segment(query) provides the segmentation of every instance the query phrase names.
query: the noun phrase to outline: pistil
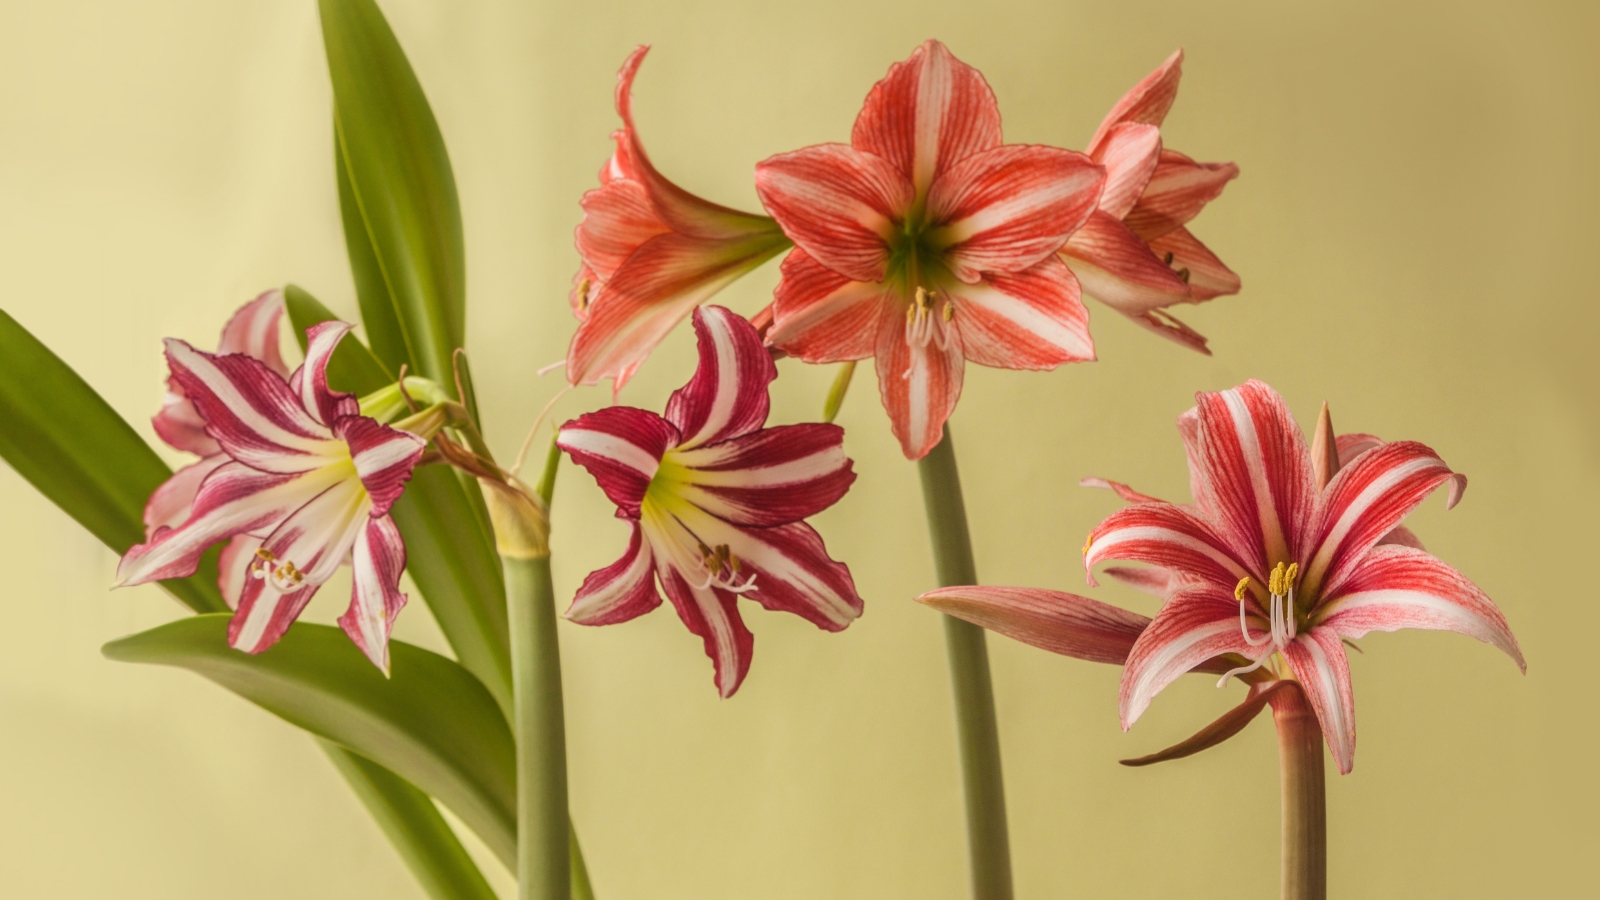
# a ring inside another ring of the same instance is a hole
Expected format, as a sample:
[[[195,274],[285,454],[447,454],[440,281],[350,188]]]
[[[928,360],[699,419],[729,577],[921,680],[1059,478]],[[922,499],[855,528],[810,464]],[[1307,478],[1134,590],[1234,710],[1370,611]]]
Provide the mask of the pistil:
[[[275,588],[282,594],[299,588],[304,580],[304,575],[291,560],[279,561],[276,556],[264,548],[258,548],[255,552],[258,559],[251,565],[251,573],[254,578],[270,580]]]
[[[1259,656],[1254,659],[1251,665],[1230,670],[1219,679],[1218,688],[1223,687],[1232,676],[1250,673],[1260,668],[1275,654],[1279,653],[1293,641],[1297,633],[1294,597],[1294,585],[1298,572],[1298,563],[1285,564],[1280,562],[1271,570],[1268,587],[1269,591],[1268,632],[1257,639],[1250,635],[1247,620],[1246,596],[1251,582],[1249,577],[1243,578],[1236,586],[1235,597],[1239,605],[1240,627],[1244,640],[1251,646],[1267,645]]]
[[[737,594],[741,594],[755,589],[756,574],[751,572],[743,582],[738,581],[741,575],[742,563],[725,543],[712,548],[700,541],[698,548],[701,558],[701,564],[707,575],[706,581],[698,586],[698,590],[714,586]]]

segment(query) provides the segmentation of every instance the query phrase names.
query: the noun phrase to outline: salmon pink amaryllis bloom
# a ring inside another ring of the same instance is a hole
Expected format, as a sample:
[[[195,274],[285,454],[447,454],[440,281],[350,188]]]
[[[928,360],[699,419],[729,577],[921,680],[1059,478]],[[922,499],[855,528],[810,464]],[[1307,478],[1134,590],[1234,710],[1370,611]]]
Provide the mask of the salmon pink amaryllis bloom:
[[[615,102],[624,127],[612,134],[617,148],[600,173],[601,187],[583,195],[584,217],[575,234],[582,262],[571,293],[572,310],[581,323],[569,347],[566,370],[571,385],[589,385],[610,377],[618,391],[668,331],[704,300],[791,245],[772,218],[735,211],[695,196],[665,178],[654,168],[639,139],[632,115],[631,94],[634,77],[649,48],[641,45],[628,57],[619,73]]]
[[[185,520],[173,527],[159,526],[147,542],[129,549],[118,567],[117,584],[130,585],[193,574],[201,555],[212,545],[244,534],[259,538],[228,634],[230,646],[255,654],[267,649],[282,636],[319,588],[345,561],[353,564],[353,596],[339,624],[375,665],[388,672],[388,638],[395,616],[407,600],[397,584],[405,564],[405,547],[388,511],[402,491],[426,444],[421,438],[361,415],[354,396],[329,390],[324,369],[338,343],[353,326],[331,321],[309,329],[306,362],[286,379],[257,358],[242,354],[212,355],[172,338],[165,343],[171,375],[225,458],[202,481]]]
[[[669,398],[665,416],[617,405],[566,422],[559,432],[558,445],[591,473],[633,531],[621,559],[587,576],[565,616],[579,624],[602,625],[628,621],[661,605],[658,582],[691,632],[701,637],[715,667],[715,682],[723,698],[737,691],[750,666],[754,641],[736,606],[742,596],[771,609],[794,613],[828,631],[842,631],[864,608],[846,566],[830,558],[819,535],[804,520],[837,502],[856,478],[842,450],[842,429],[829,423],[763,427],[769,411],[768,387],[777,369],[751,324],[722,307],[710,306],[693,313],[700,360],[692,380]]]
[[[1167,313],[1166,308],[1179,303],[1197,303],[1240,291],[1240,279],[1184,227],[1239,174],[1234,163],[1201,163],[1163,146],[1160,128],[1176,97],[1184,54],[1180,49],[1127,93],[1106,116],[1089,145],[1089,157],[1106,167],[1107,183],[1095,212],[1061,251],[1086,293],[1156,333],[1207,354],[1206,339]]]
[[[1095,356],[1077,279],[1056,254],[1097,208],[1106,170],[1083,154],[1049,147],[1003,144],[997,101],[982,75],[931,39],[872,88],[854,125],[850,144],[822,144],[773,157],[757,165],[757,189],[764,205],[798,246],[784,259],[767,342],[809,363],[876,359],[881,397],[906,456],[919,460],[936,445],[960,393],[965,362],[1012,369],[1046,369]]]

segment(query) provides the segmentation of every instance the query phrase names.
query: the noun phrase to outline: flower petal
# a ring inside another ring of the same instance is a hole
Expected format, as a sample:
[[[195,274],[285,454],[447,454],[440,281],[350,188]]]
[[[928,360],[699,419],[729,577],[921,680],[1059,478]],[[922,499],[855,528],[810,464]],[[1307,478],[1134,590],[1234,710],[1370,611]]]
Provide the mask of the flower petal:
[[[1229,592],[1241,578],[1252,574],[1250,568],[1235,556],[1222,538],[1199,516],[1185,507],[1159,502],[1149,502],[1125,508],[1111,515],[1092,531],[1084,550],[1084,564],[1089,585],[1096,585],[1092,572],[1093,565],[1105,560],[1143,562],[1167,568],[1190,578],[1201,579]]]
[[[1319,624],[1345,638],[1357,639],[1372,631],[1392,632],[1404,628],[1453,631],[1473,637],[1499,648],[1526,670],[1526,662],[1502,612],[1478,587],[1447,564],[1419,550],[1402,546],[1387,546],[1371,549],[1354,565],[1344,579],[1338,596],[1324,605],[1319,612]]]
[[[1339,461],[1340,468],[1348,465],[1358,456],[1368,450],[1382,446],[1385,442],[1376,436],[1363,433],[1339,434],[1335,440]]]
[[[589,268],[593,281],[609,280],[633,252],[651,238],[671,230],[658,216],[646,190],[639,182],[630,180],[613,180],[600,188],[586,192],[580,201],[584,216],[575,233],[575,241],[584,265]]]
[[[882,304],[877,331],[876,369],[881,400],[889,416],[892,429],[908,459],[921,459],[942,439],[943,425],[953,411],[960,394],[964,369],[964,359],[959,339],[930,340],[915,346],[908,339],[908,324],[902,307]]]
[[[166,443],[175,449],[206,457],[222,453],[221,446],[205,432],[205,423],[192,403],[185,397],[182,387],[173,379],[169,379],[169,388],[163,399],[161,410],[150,420],[154,431]]]
[[[196,497],[205,478],[218,467],[229,461],[225,454],[218,453],[178,470],[152,493],[145,506],[143,514],[147,540],[153,539],[156,532],[164,528],[176,528],[188,519]]]
[[[1111,566],[1102,570],[1102,574],[1135,589],[1151,595],[1165,601],[1178,589],[1186,585],[1196,583],[1191,579],[1187,579],[1173,571],[1159,566],[1129,567]]]
[[[352,394],[332,391],[328,386],[326,368],[339,343],[353,328],[351,324],[335,320],[320,323],[307,329],[307,346],[305,362],[289,377],[289,384],[299,395],[304,409],[325,426],[331,426],[338,417],[356,415],[359,411],[359,403]]]
[[[1189,301],[1190,287],[1174,270],[1157,257],[1148,245],[1112,216],[1102,211],[1096,211],[1062,248],[1061,253],[1089,295],[1129,317],[1139,317],[1152,310]]]
[[[1119,690],[1119,707],[1124,731],[1137,720],[1158,692],[1180,676],[1215,657],[1228,653],[1251,654],[1260,652],[1245,641],[1240,625],[1239,605],[1228,591],[1215,585],[1195,585],[1180,590],[1167,601],[1135,643],[1129,654]]]
[[[964,586],[943,588],[923,594],[914,599],[947,614],[1030,645],[1055,653],[1095,662],[1123,664],[1139,636],[1150,623],[1150,618],[1097,601],[1065,592],[1015,587]]]
[[[262,544],[261,554],[269,554],[274,567],[291,563],[300,575],[291,579],[296,584],[321,584],[331,577],[340,565],[349,559],[352,548],[370,520],[371,503],[359,479],[344,477],[294,511],[268,535]]]
[[[578,624],[599,626],[625,622],[654,609],[663,602],[655,586],[655,561],[649,544],[642,539],[640,523],[635,519],[630,519],[631,533],[629,545],[622,557],[607,567],[593,571],[585,577],[564,617]]]
[[[837,503],[855,480],[852,461],[843,453],[843,429],[831,424],[811,423],[768,428],[714,444],[673,453],[673,462],[685,470],[675,493],[716,516],[740,526],[773,526],[803,520]]]
[[[1162,156],[1162,142],[1158,126],[1144,123],[1126,122],[1113,127],[1091,158],[1106,168],[1107,181],[1099,201],[1100,210],[1119,220],[1128,214],[1145,190]]]
[[[755,328],[738,315],[718,305],[695,310],[693,321],[700,361],[690,382],[670,395],[664,417],[676,427],[681,437],[679,447],[685,450],[750,433],[765,424],[770,404],[768,386],[777,376],[776,367]]]
[[[907,60],[891,67],[888,74],[871,89],[853,126],[851,142],[855,148],[889,160],[912,181],[921,196],[940,174],[964,158],[1002,144],[1000,115],[993,93],[980,72],[956,59],[941,42],[929,39]]]
[[[263,537],[246,533],[233,536],[220,553],[218,563],[218,583],[220,591],[229,608],[236,609],[251,578],[251,569],[257,559],[256,553],[263,541]]]
[[[1089,153],[1094,154],[1109,139],[1110,133],[1117,125],[1127,122],[1161,125],[1175,100],[1180,81],[1183,51],[1180,47],[1154,71],[1143,79],[1125,94],[1105,117],[1089,145]]]
[[[827,631],[841,631],[862,614],[863,604],[846,565],[830,558],[821,537],[805,522],[762,528],[739,527],[693,507],[683,510],[679,520],[700,543],[712,547],[726,545],[740,563],[740,574],[753,576],[754,589],[741,595],[771,610],[793,613]]]
[[[1192,302],[1202,302],[1218,296],[1236,294],[1241,288],[1241,279],[1185,228],[1180,228],[1150,241],[1150,250],[1181,274],[1186,271]]]
[[[1305,693],[1316,715],[1328,745],[1341,774],[1348,774],[1352,769],[1356,740],[1353,695],[1347,656],[1339,635],[1327,627],[1316,627],[1298,636],[1283,651],[1283,655]]]
[[[1205,355],[1211,355],[1206,338],[1164,310],[1152,310],[1141,315],[1129,317],[1134,323],[1156,334],[1182,346]]]
[[[262,653],[277,642],[299,616],[321,585],[313,584],[285,593],[280,593],[265,579],[251,577],[246,582],[228,629],[228,640],[231,647],[252,654]]]
[[[1191,737],[1159,752],[1134,759],[1118,760],[1121,765],[1136,767],[1187,757],[1219,744],[1238,734],[1262,711],[1274,695],[1294,682],[1285,680],[1277,680],[1269,683],[1252,685],[1245,700]]]
[[[865,359],[875,354],[880,307],[895,302],[880,283],[852,281],[820,264],[802,249],[796,248],[785,257],[772,311],[775,321],[765,337],[770,345],[812,364]]]
[[[1095,356],[1087,311],[1080,300],[1078,283],[1066,265],[1052,257],[1025,271],[1014,275],[990,274],[977,284],[957,284],[948,289],[954,300],[951,327],[959,334],[963,355],[971,362],[999,368],[1045,370],[1069,362],[1094,360]]]
[[[777,220],[791,240],[826,267],[855,281],[882,281],[889,250],[888,243],[911,208],[914,192],[908,178],[886,160],[843,144],[821,144],[770,157],[756,166],[756,188],[764,207]]]
[[[386,514],[368,518],[352,549],[352,600],[347,610],[338,620],[338,624],[371,661],[387,675],[390,669],[388,643],[395,618],[409,597],[399,590],[399,580],[406,563],[406,549],[398,528]]]
[[[715,671],[714,680],[721,696],[725,699],[735,694],[747,674],[753,655],[753,637],[744,624],[736,606],[736,594],[710,587],[695,587],[681,575],[677,569],[657,558],[657,572],[668,598],[689,630],[702,638],[706,654],[712,659]]]
[[[223,329],[217,350],[218,354],[242,353],[261,360],[270,370],[286,378],[290,370],[282,359],[279,344],[279,326],[285,311],[284,295],[282,289],[272,289],[261,294],[235,312]]]
[[[354,466],[373,504],[372,516],[385,516],[401,494],[428,442],[415,435],[380,423],[370,418],[357,415],[345,415],[333,421],[333,429],[336,435],[347,443]]]
[[[927,215],[935,227],[929,237],[944,248],[943,259],[958,279],[969,284],[977,281],[984,272],[1020,273],[1054,254],[1094,211],[1105,181],[1105,170],[1080,153],[1045,146],[1007,145],[969,156],[947,169],[933,184],[928,194]]]
[[[1199,163],[1183,154],[1170,150],[1160,152],[1160,160],[1137,202],[1125,215],[1126,223],[1132,231],[1146,240],[1152,240],[1182,227],[1199,214],[1205,205],[1222,193],[1227,183],[1239,175],[1238,165],[1231,163]]]
[[[1079,486],[1112,490],[1121,498],[1131,503],[1141,503],[1150,502],[1163,503],[1167,501],[1139,492],[1123,483],[1092,476],[1080,479]]]
[[[607,497],[627,516],[637,518],[645,492],[659,467],[663,453],[678,442],[678,431],[673,425],[654,413],[629,407],[613,406],[585,414],[564,424],[558,433],[557,445],[592,474]]]

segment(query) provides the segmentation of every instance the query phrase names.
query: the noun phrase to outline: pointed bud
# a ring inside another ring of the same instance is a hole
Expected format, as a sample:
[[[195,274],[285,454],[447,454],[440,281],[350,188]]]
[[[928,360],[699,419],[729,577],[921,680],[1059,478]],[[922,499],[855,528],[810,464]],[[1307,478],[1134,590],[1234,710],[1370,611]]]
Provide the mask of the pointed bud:
[[[545,503],[524,484],[513,476],[502,482],[479,478],[492,523],[498,552],[503,557],[518,559],[541,559],[549,556],[549,520]]]
[[[1325,401],[1322,406],[1315,432],[1311,444],[1311,450],[1313,473],[1319,490],[1325,488],[1339,469],[1339,457],[1336,439],[1327,402]]]

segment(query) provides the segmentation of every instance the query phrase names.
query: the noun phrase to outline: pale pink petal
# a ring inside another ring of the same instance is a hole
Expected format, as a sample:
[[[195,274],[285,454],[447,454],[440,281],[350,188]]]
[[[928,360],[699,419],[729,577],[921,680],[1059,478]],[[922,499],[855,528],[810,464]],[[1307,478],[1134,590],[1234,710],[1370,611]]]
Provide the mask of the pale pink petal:
[[[242,353],[259,359],[271,370],[283,377],[287,377],[290,370],[282,359],[279,344],[279,327],[285,311],[284,295],[282,289],[272,289],[261,294],[235,312],[223,329],[217,350],[218,354]]]
[[[1316,715],[1327,743],[1341,774],[1347,774],[1352,770],[1356,741],[1353,695],[1347,656],[1339,635],[1326,627],[1317,627],[1300,635],[1283,650],[1283,655],[1305,693]]]
[[[1362,433],[1339,434],[1335,441],[1341,468],[1348,465],[1358,456],[1366,451],[1382,446],[1385,442],[1373,435]]]
[[[777,376],[776,367],[757,332],[745,319],[718,305],[695,310],[693,318],[700,363],[689,383],[670,395],[664,417],[676,427],[680,436],[679,447],[687,449],[751,433],[763,425],[769,412],[768,386]]]
[[[206,426],[195,407],[184,395],[182,387],[173,379],[169,379],[169,389],[163,399],[162,408],[151,420],[154,431],[166,443],[175,449],[205,457],[220,454],[222,447],[206,433]]]
[[[1295,683],[1285,679],[1263,684],[1252,684],[1245,700],[1191,737],[1159,752],[1132,759],[1118,760],[1122,765],[1137,767],[1187,757],[1219,744],[1238,734],[1260,713],[1277,693]]]
[[[224,454],[218,453],[178,470],[152,493],[145,506],[143,516],[147,540],[153,539],[156,532],[163,528],[176,528],[188,519],[195,499],[205,478],[230,459]]]
[[[1136,324],[1158,335],[1182,346],[1205,355],[1211,355],[1206,338],[1163,309],[1157,309],[1130,318]]]
[[[797,247],[787,255],[782,264],[782,274],[771,310],[775,321],[765,337],[768,343],[806,362],[815,364],[864,359],[875,354],[879,316],[884,305],[899,302],[896,295],[886,294],[885,286],[878,283],[852,281],[821,265]]]
[[[565,614],[567,619],[582,625],[608,625],[627,621],[654,609],[662,602],[655,586],[655,562],[649,544],[642,539],[640,524],[637,520],[629,520],[632,531],[628,547],[622,557],[607,567],[593,571],[586,577]]]
[[[355,469],[373,504],[372,516],[384,516],[401,494],[428,442],[413,434],[385,425],[365,416],[342,416],[333,423],[334,433],[348,444]]]
[[[772,526],[799,521],[830,507],[844,495],[855,479],[851,461],[843,452],[843,429],[831,424],[811,423],[768,428],[718,443],[674,453],[674,463],[685,468],[681,483],[674,486],[677,494],[718,517],[735,524],[751,526]]]
[[[658,216],[643,185],[633,180],[614,180],[600,188],[585,193],[580,202],[584,215],[575,233],[576,245],[592,281],[609,280],[633,252],[651,238],[671,230]]]
[[[913,204],[913,189],[907,178],[886,160],[843,144],[821,144],[767,158],[756,167],[756,187],[764,207],[778,221],[789,238],[825,267],[856,281],[880,281],[884,276],[890,243]]]
[[[1102,570],[1102,574],[1135,589],[1164,600],[1168,599],[1179,588],[1196,583],[1194,579],[1187,578],[1172,570],[1158,566],[1130,567],[1111,566]]]
[[[1371,549],[1351,569],[1341,584],[1339,595],[1322,606],[1318,614],[1320,625],[1346,638],[1357,639],[1372,631],[1392,632],[1404,628],[1453,631],[1473,637],[1497,647],[1510,656],[1525,673],[1526,662],[1504,616],[1488,596],[1456,570],[1429,554],[1405,546],[1387,546]]]
[[[1079,486],[1113,490],[1118,496],[1127,501],[1133,503],[1156,502],[1160,503],[1165,502],[1160,499],[1140,492],[1123,483],[1092,476],[1080,479]]]
[[[726,699],[736,692],[748,672],[753,654],[753,637],[742,621],[736,605],[737,597],[730,592],[712,587],[697,587],[699,581],[692,584],[672,566],[658,559],[658,575],[665,591],[681,619],[691,632],[701,637],[707,655],[714,663],[714,681],[721,696]]]
[[[920,459],[940,442],[944,423],[954,409],[960,393],[964,369],[964,360],[958,336],[945,329],[935,313],[927,324],[936,337],[913,345],[908,339],[909,324],[901,309],[884,303],[879,316],[876,367],[881,400],[889,416],[892,429],[908,459]]]
[[[927,214],[934,227],[928,239],[945,249],[941,257],[957,279],[970,284],[979,280],[983,273],[1019,273],[1053,255],[1094,210],[1105,180],[1104,170],[1082,154],[1050,147],[1013,144],[974,154],[949,167],[933,184],[927,196]]]
[[[1099,202],[1099,209],[1119,220],[1128,214],[1145,190],[1162,156],[1162,144],[1159,127],[1146,123],[1126,122],[1113,127],[1091,158],[1106,168],[1107,181]]]
[[[1108,213],[1097,211],[1071,238],[1060,252],[1089,295],[1129,317],[1140,317],[1152,310],[1189,301],[1190,287],[1173,269],[1156,256],[1149,246]]]
[[[1095,662],[1123,664],[1139,636],[1151,622],[1147,617],[1081,596],[1050,590],[1013,587],[964,586],[943,588],[923,594],[915,600],[947,614],[1049,652]]]
[[[1201,302],[1220,296],[1238,293],[1241,287],[1241,279],[1185,228],[1179,228],[1150,241],[1150,250],[1184,278],[1190,289],[1191,300]]]
[[[646,490],[659,467],[663,453],[678,442],[678,431],[672,424],[653,413],[629,407],[613,406],[583,415],[564,424],[558,434],[557,445],[592,474],[607,496],[623,513],[636,518]]]
[[[1087,312],[1079,298],[1078,283],[1065,264],[1052,256],[1030,269],[1013,275],[990,274],[977,284],[958,284],[949,286],[951,329],[958,333],[963,355],[968,361],[998,368],[1044,370],[1069,362],[1094,360],[1095,356]]]
[[[1160,126],[1177,96],[1184,51],[1180,48],[1171,55],[1154,71],[1143,79],[1125,94],[1105,117],[1089,145],[1090,154],[1097,152],[1116,126],[1126,122],[1143,123]]]
[[[324,426],[331,426],[336,419],[342,416],[353,416],[359,413],[358,400],[351,394],[332,391],[328,386],[326,368],[340,342],[355,326],[339,321],[327,321],[313,326],[307,330],[306,358],[302,364],[289,378],[290,387],[299,394],[302,407]]]
[[[1238,165],[1231,163],[1199,163],[1176,151],[1162,150],[1160,160],[1138,200],[1126,214],[1125,221],[1132,231],[1147,240],[1153,240],[1182,227],[1199,214],[1205,205],[1222,193],[1227,183],[1239,175]]]
[[[387,514],[369,518],[352,549],[352,600],[347,610],[338,620],[339,625],[375,666],[387,675],[390,669],[388,643],[395,619],[409,597],[399,590],[399,580],[406,563],[406,550],[399,530]]]
[[[1091,568],[1101,561],[1112,560],[1150,563],[1205,581],[1229,591],[1244,577],[1262,578],[1246,562],[1238,559],[1206,521],[1188,509],[1173,504],[1150,502],[1128,507],[1112,514],[1093,530],[1084,549],[1084,562],[1089,585],[1096,585]]]
[[[1415,533],[1405,526],[1397,526],[1378,541],[1378,545],[1393,545],[1407,547],[1426,552],[1426,548]]]
[[[1159,691],[1183,674],[1216,657],[1227,653],[1252,654],[1261,652],[1246,641],[1240,627],[1239,604],[1229,591],[1213,585],[1198,585],[1181,589],[1171,597],[1136,641],[1128,656],[1119,691],[1119,706],[1122,726],[1125,731],[1139,718]]]

